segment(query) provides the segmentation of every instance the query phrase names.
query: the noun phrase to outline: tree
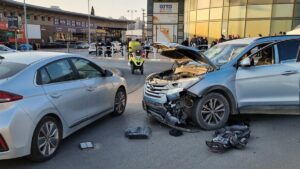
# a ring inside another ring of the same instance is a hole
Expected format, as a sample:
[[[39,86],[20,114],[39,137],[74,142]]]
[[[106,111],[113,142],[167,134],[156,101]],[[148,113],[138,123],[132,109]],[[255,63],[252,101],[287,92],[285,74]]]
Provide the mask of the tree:
[[[91,14],[92,16],[96,16],[95,15],[94,7],[92,5]]]

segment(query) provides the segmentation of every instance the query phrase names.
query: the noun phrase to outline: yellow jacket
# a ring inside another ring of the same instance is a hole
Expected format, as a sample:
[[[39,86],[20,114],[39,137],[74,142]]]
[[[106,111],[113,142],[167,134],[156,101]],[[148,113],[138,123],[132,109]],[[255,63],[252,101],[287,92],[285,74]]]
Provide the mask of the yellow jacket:
[[[141,46],[141,44],[137,41],[130,41],[129,44],[129,52],[131,52],[139,50],[139,49]]]

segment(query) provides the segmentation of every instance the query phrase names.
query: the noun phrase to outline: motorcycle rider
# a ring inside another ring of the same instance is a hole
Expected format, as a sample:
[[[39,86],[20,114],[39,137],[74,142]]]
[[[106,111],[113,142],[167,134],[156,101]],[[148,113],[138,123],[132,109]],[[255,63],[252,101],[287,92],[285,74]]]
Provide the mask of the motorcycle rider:
[[[128,51],[129,49],[128,59],[129,61],[129,58],[132,53],[133,52],[134,52],[140,49],[141,48],[141,44],[138,38],[137,39],[129,42],[129,47]]]

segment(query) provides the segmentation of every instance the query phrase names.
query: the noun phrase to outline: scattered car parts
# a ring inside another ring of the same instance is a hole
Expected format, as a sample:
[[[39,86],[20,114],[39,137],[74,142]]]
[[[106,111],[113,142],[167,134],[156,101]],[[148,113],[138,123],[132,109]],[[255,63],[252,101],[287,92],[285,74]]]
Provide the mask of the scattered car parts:
[[[152,131],[150,127],[137,127],[135,128],[129,128],[125,130],[125,136],[130,139],[149,139],[151,135]]]

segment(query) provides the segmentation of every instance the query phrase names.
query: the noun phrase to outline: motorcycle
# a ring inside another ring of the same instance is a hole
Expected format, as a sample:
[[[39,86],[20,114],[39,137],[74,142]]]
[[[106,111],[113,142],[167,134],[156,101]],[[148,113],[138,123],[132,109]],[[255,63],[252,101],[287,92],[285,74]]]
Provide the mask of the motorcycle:
[[[133,52],[130,54],[129,61],[131,69],[131,73],[134,74],[135,72],[135,70],[140,70],[140,71],[143,76],[144,72],[144,57],[142,52],[138,51],[134,52]]]

